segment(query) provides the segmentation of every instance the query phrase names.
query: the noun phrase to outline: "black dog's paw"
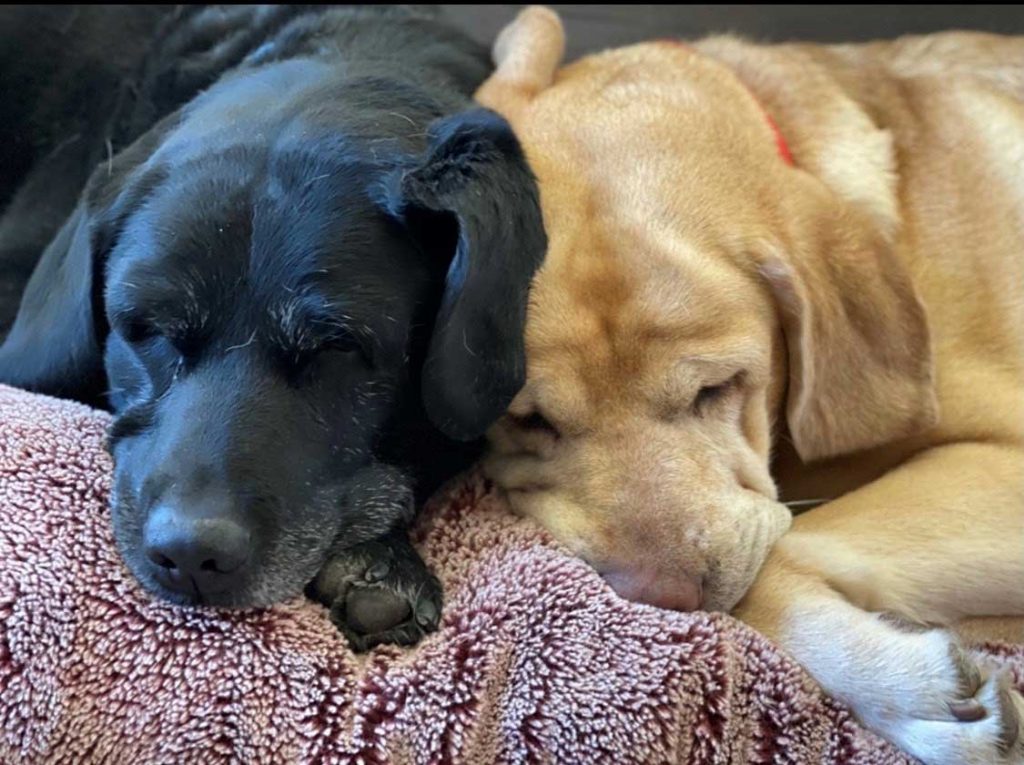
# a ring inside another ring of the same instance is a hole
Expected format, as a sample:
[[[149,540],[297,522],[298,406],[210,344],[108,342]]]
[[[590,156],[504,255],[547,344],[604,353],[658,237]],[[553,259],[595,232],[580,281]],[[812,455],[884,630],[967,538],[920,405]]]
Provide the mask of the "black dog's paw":
[[[390,536],[380,540],[366,543],[341,551],[327,562],[312,585],[312,596],[330,608],[331,619],[345,635],[354,650],[365,651],[381,643],[412,645],[438,626],[442,604],[442,589],[419,555],[404,538],[404,531],[399,538]]]

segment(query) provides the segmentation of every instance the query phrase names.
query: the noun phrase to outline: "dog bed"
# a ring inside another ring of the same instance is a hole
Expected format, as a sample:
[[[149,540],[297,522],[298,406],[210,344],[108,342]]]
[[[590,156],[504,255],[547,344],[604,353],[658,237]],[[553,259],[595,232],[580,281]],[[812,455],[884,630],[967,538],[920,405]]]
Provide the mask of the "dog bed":
[[[321,607],[301,597],[268,610],[225,612],[189,610],[152,601],[133,581],[115,553],[106,509],[111,463],[102,446],[107,416],[80,405],[0,387],[0,760],[4,763],[448,763],[903,763],[911,761],[858,726],[847,711],[824,695],[800,668],[754,631],[724,615],[672,613],[618,599],[589,567],[568,555],[532,524],[511,515],[476,475],[458,481],[433,503],[417,528],[417,544],[446,587],[446,604],[440,630],[411,650],[387,646],[354,656]],[[1024,681],[1024,647],[987,646],[990,660],[1012,666],[1019,685]]]

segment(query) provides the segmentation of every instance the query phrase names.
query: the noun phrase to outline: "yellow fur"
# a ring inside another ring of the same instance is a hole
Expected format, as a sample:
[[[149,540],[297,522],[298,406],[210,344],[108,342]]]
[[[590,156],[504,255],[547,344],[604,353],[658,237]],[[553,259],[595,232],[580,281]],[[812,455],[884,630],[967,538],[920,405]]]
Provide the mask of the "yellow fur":
[[[637,566],[703,581],[706,607],[729,610],[777,640],[873,728],[928,763],[1020,763],[1020,696],[964,659],[951,633],[933,627],[972,617],[1024,615],[1024,39],[965,33],[845,46],[755,45],[724,36],[686,47],[654,42],[597,54],[556,71],[565,42],[555,13],[533,6],[505,30],[496,46],[497,70],[477,98],[510,118],[538,178],[551,246],[534,284],[527,327],[528,381],[506,418],[493,429],[488,469],[521,512],[534,516],[598,568]],[[780,160],[764,108],[778,124],[795,157],[795,168]],[[790,523],[784,500],[830,499]],[[727,391],[702,410],[693,408],[699,390],[730,381]],[[982,720],[961,722],[948,703],[984,709]],[[531,413],[546,417],[561,436],[522,426]]]

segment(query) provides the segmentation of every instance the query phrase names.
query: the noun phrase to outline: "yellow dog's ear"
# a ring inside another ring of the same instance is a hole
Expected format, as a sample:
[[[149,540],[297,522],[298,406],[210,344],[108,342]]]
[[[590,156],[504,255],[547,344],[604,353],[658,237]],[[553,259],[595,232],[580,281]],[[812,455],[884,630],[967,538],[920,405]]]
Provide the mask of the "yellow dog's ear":
[[[543,6],[529,6],[502,30],[495,42],[492,51],[496,70],[476,93],[476,100],[483,105],[498,111],[510,119],[539,92],[550,85],[564,54],[565,40],[563,26],[557,13]]]
[[[801,205],[803,235],[793,249],[761,260],[761,272],[774,293],[787,343],[789,367],[786,421],[797,452],[804,461],[823,459],[874,447],[924,430],[938,420],[938,406],[934,389],[931,344],[925,311],[904,264],[896,256],[886,237],[874,230],[872,218],[832,198],[818,200],[822,207]]]
[[[933,378],[933,358],[926,314],[907,268],[895,252],[900,220],[891,134],[875,125],[866,113],[809,54],[793,46],[759,46],[728,36],[699,42],[700,51],[723,62],[753,91],[778,125],[792,151],[796,166],[780,180],[780,216],[788,229],[787,242],[759,261],[762,274],[774,292],[788,346],[787,422],[797,453],[808,462],[875,447],[933,426],[939,417]]]

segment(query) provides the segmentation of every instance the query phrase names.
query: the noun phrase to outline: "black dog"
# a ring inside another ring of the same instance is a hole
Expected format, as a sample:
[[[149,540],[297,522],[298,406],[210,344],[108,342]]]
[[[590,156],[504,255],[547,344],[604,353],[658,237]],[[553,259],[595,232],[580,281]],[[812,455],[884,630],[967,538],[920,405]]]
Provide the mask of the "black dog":
[[[430,16],[407,8],[247,8],[191,10],[164,19],[126,99],[98,130],[116,138],[148,129],[124,150],[102,159],[35,269],[0,355],[0,382],[110,406],[115,414],[109,440],[116,466],[112,502],[115,536],[124,559],[142,585],[178,603],[232,606],[266,605],[300,592],[307,583],[359,649],[383,641],[412,642],[438,624],[441,590],[407,539],[406,527],[423,498],[476,457],[480,436],[519,390],[524,374],[523,332],[528,285],[546,247],[534,181],[509,126],[493,112],[471,108],[470,96],[489,71],[486,51]],[[24,255],[24,194],[0,222],[0,262]]]

